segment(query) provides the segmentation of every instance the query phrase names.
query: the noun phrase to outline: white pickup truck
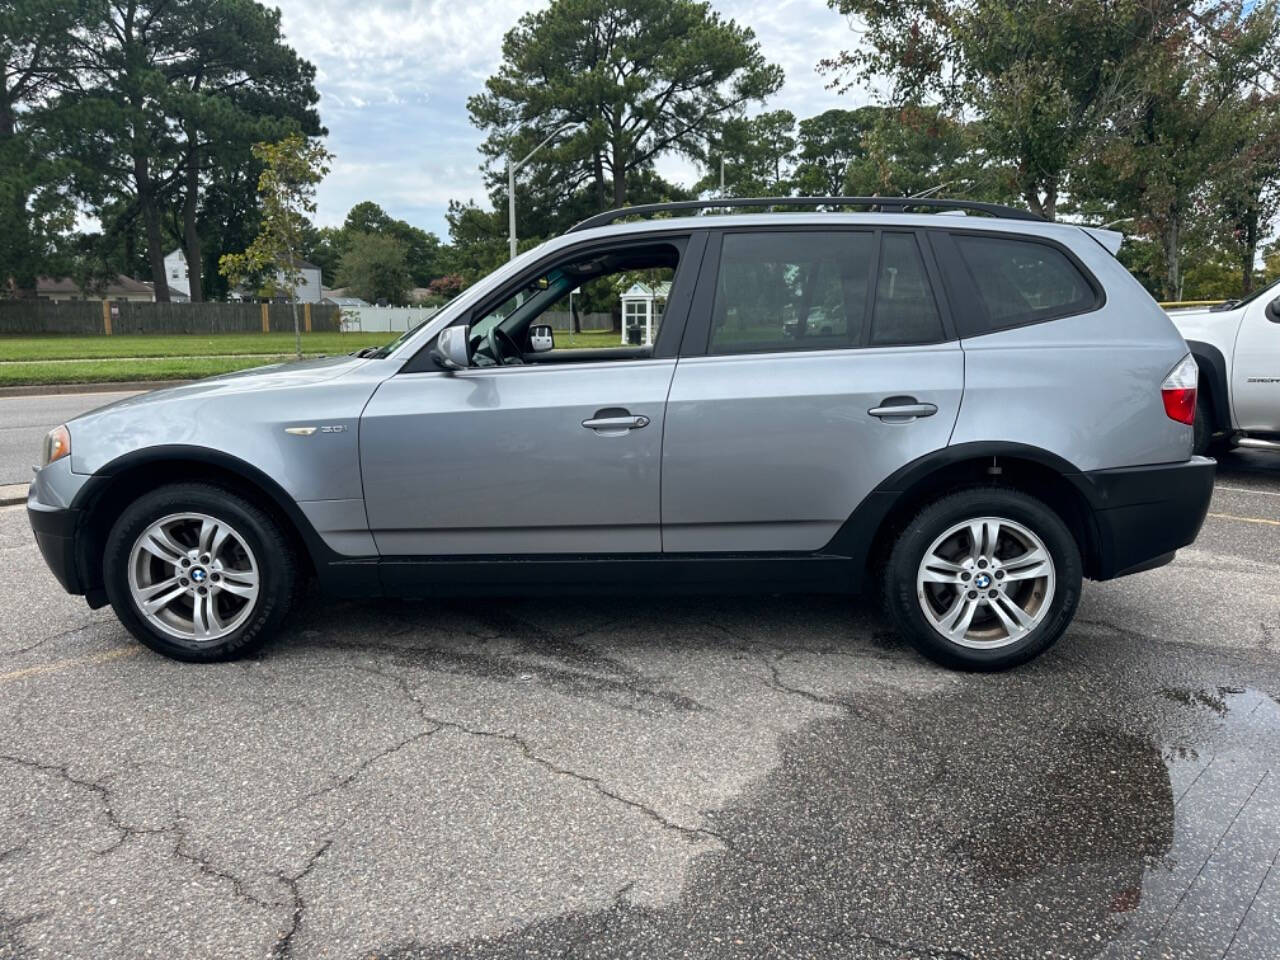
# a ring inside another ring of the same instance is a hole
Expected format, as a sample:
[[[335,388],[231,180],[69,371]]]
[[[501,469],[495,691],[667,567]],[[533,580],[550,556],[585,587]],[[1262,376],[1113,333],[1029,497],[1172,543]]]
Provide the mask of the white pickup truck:
[[[1199,389],[1195,431],[1195,453],[1205,453],[1211,446],[1228,447],[1237,445],[1280,449],[1280,280],[1241,299],[1209,308],[1171,309],[1169,315],[1187,342],[1199,368]]]

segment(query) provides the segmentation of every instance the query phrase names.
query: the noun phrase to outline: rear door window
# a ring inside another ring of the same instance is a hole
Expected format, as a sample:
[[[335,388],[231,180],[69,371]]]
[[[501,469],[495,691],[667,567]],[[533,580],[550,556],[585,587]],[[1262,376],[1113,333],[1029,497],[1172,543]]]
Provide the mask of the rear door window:
[[[864,335],[869,283],[875,250],[875,236],[871,231],[811,232],[771,232],[727,234],[723,239],[708,351],[713,354],[849,348],[859,346]]]
[[[1080,270],[1064,252],[1049,244],[1010,238],[955,234],[953,240],[986,311],[989,331],[1002,330],[1033,322],[1058,318],[1091,310],[1098,305],[1098,293]]]

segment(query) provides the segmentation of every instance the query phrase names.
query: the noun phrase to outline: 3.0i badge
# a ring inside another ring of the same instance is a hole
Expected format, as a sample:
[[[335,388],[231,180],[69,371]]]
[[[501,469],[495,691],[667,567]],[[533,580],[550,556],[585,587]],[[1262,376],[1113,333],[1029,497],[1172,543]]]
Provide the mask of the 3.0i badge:
[[[333,434],[346,432],[348,427],[344,424],[335,424],[333,425],[309,426],[292,426],[284,428],[286,433],[297,436],[310,436],[318,432],[324,434]]]

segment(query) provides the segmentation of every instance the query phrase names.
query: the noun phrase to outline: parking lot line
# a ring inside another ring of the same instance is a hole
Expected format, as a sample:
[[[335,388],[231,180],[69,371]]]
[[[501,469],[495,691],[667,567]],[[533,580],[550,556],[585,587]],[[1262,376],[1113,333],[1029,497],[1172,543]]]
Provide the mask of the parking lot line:
[[[99,664],[141,653],[141,647],[124,647],[85,657],[71,658],[0,674],[0,683],[11,681],[26,677],[56,672],[78,666]]]
[[[1209,512],[1206,516],[1212,518],[1231,520],[1243,522],[1260,524],[1276,526],[1280,526],[1280,520],[1276,520],[1256,517],[1245,517],[1228,514]]]
[[[1227,486],[1219,484],[1215,484],[1214,491],[1237,492],[1251,494],[1256,494],[1275,497],[1280,496],[1280,491],[1274,491],[1245,487]]]

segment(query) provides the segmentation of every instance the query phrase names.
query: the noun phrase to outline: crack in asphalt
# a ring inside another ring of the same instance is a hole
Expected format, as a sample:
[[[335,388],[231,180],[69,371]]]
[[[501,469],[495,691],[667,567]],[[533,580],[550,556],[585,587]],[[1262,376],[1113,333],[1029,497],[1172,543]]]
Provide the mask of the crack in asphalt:
[[[526,675],[539,677],[554,688],[573,695],[595,694],[602,698],[613,695],[651,701],[682,712],[700,712],[708,709],[703,704],[684,695],[611,677],[603,677],[577,671],[552,668],[542,664],[525,662],[511,656],[499,656],[443,650],[436,647],[412,647],[368,641],[354,642],[326,640],[316,646],[345,651],[367,653],[373,651],[390,654],[409,664],[428,665],[434,663],[451,672],[495,680],[518,680]],[[630,710],[640,709],[608,699],[611,705]],[[633,681],[641,681],[642,677],[635,675]]]
[[[334,782],[305,794],[288,807],[285,812],[292,812],[310,801],[327,795],[348,786],[361,776],[369,767],[409,746],[433,735],[442,729],[442,725],[436,725],[431,729],[417,732],[401,740],[389,747],[360,761],[354,769]]]
[[[301,926],[306,908],[306,903],[301,894],[300,883],[307,877],[330,848],[335,841],[331,838],[325,840],[317,850],[311,855],[303,869],[298,873],[291,876],[281,873],[277,877],[290,891],[293,909],[288,927],[277,939],[273,945],[269,955],[274,960],[285,960],[293,956],[293,941]]]
[[[0,759],[34,770],[59,776],[69,783],[88,790],[97,796],[110,828],[118,832],[120,837],[107,846],[93,851],[94,857],[103,857],[115,851],[132,837],[172,834],[177,838],[171,851],[173,857],[195,865],[203,874],[230,882],[236,895],[241,899],[264,909],[277,909],[286,905],[282,903],[265,901],[248,892],[245,880],[216,867],[204,857],[184,849],[189,839],[179,821],[162,827],[139,827],[125,823],[114,809],[112,791],[105,784],[73,776],[65,766],[4,754]],[[22,845],[0,852],[0,861],[26,848]]]
[[[938,751],[923,741],[909,725],[891,722],[897,718],[893,712],[882,713],[859,706],[850,699],[822,694],[786,682],[782,677],[777,661],[789,651],[742,637],[719,624],[704,621],[704,625],[723,634],[732,641],[734,649],[759,661],[770,673],[763,681],[766,686],[776,691],[801,698],[809,702],[838,709],[849,716],[879,728],[892,735],[909,740],[916,748],[920,756],[929,760],[933,767],[930,783],[936,785],[941,783],[947,775],[946,758]],[[758,647],[774,650],[778,655],[770,660]]]
[[[124,823],[114,810],[112,792],[106,785],[97,781],[87,780],[73,776],[67,766],[47,763],[7,754],[0,754],[0,760],[48,774],[57,775],[69,783],[88,790],[97,796],[110,827],[120,834],[116,841],[104,848],[94,851],[96,856],[103,856],[118,848],[131,837],[167,833],[171,828],[167,827],[159,828],[137,827]]]
[[[25,852],[28,848],[28,844],[19,844],[0,851],[0,864],[10,858]]]
[[[450,729],[470,736],[496,740],[518,748],[526,759],[559,776],[569,777],[587,785],[601,795],[640,813],[666,830],[677,833],[693,843],[702,836],[712,839],[729,849],[734,849],[734,843],[722,834],[704,827],[690,827],[671,820],[655,809],[642,802],[623,795],[611,788],[600,778],[564,767],[538,754],[525,739],[517,734],[482,729],[428,714],[426,705],[415,695],[409,682],[403,677],[375,667],[353,664],[354,668],[379,676],[396,684],[408,700],[415,705],[420,717],[426,722],[436,725],[437,729]]]
[[[1111,632],[1122,639],[1145,644],[1157,643],[1189,648],[1212,649],[1214,656],[1244,664],[1252,665],[1250,654],[1256,655],[1257,649],[1212,646],[1196,640],[1164,637],[1144,633],[1118,625],[1102,619],[1085,619],[1077,616],[1072,622],[1072,627],[1081,626],[1098,627]],[[1055,649],[1054,656],[1064,656]]]
[[[46,644],[66,636],[77,633],[103,622],[101,618],[95,617],[77,626],[44,637],[26,646],[13,649],[0,650],[0,656],[18,656],[34,650]]]
[[[245,881],[240,877],[217,868],[203,856],[183,849],[188,839],[184,831],[176,824],[171,828],[179,835],[172,851],[172,855],[197,867],[202,874],[230,882],[237,897],[262,909],[273,910],[288,906],[282,901],[265,901],[247,891]]]

